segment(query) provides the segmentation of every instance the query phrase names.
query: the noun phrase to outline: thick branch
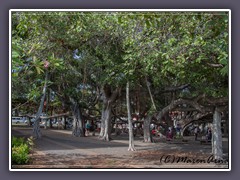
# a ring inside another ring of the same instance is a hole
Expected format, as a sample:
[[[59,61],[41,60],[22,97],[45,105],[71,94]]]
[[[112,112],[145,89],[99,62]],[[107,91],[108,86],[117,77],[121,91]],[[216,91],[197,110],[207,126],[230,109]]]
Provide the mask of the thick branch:
[[[178,106],[179,105],[184,104],[188,104],[193,107],[197,110],[201,112],[205,112],[204,111],[203,107],[198,104],[197,102],[191,100],[181,99],[182,98],[175,100],[170,103],[169,105],[164,108],[158,113],[156,118],[158,119],[156,120],[159,120],[168,112],[172,110]]]
[[[187,127],[194,122],[198,121],[202,121],[207,122],[210,120],[204,118],[203,120],[203,117],[209,116],[207,115],[212,115],[212,112],[208,112],[206,113],[197,113],[199,114],[192,116],[194,117],[189,118],[189,120],[183,127],[183,132],[186,128]]]
[[[66,113],[53,115],[51,116],[42,116],[39,118],[43,119],[47,119],[59,117],[63,116],[67,116],[71,114],[68,112]]]
[[[219,68],[225,67],[221,64],[217,64],[207,63],[210,67]]]
[[[116,88],[115,90],[111,95],[109,102],[110,103],[114,102],[118,97],[119,93],[121,90],[121,88]]]

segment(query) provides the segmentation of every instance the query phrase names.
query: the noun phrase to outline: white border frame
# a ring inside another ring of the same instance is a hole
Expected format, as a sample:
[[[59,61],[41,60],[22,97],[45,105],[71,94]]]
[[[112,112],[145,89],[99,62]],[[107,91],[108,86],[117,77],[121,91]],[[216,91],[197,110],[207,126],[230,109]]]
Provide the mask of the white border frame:
[[[9,171],[231,171],[231,10],[229,9],[10,9],[9,12],[9,102],[9,157]],[[12,169],[11,166],[11,110],[11,106],[12,102],[11,95],[11,60],[12,62],[11,55],[11,49],[12,35],[11,37],[12,32],[11,25],[12,23],[11,18],[12,12],[17,12],[15,11],[19,11],[24,12],[24,11],[33,12],[53,12],[51,11],[60,12],[152,12],[156,11],[163,12],[221,12],[225,11],[229,13],[229,68],[228,66],[229,72],[229,128],[228,126],[229,132],[229,168],[227,169],[171,169]]]

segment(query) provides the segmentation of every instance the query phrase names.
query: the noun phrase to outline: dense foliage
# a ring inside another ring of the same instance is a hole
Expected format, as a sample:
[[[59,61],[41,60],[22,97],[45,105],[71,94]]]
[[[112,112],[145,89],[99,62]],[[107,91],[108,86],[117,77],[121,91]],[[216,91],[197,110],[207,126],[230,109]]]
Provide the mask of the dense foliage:
[[[228,12],[12,12],[12,103],[13,109],[26,102],[29,106],[22,106],[21,111],[35,113],[37,109],[44,83],[46,70],[49,74],[47,96],[48,108],[43,110],[59,112],[70,110],[71,102],[77,103],[84,111],[96,116],[101,116],[101,110],[103,106],[102,89],[108,87],[109,97],[116,88],[124,87],[129,80],[130,87],[131,108],[136,110],[132,113],[143,113],[150,112],[151,104],[155,105],[155,110],[159,111],[170,103],[172,99],[182,97],[193,97],[202,94],[212,98],[228,97],[228,70],[229,58],[228,49],[229,45],[228,18]],[[190,84],[184,89],[171,93],[162,93],[167,89],[177,87],[186,84]],[[127,114],[125,103],[119,103],[124,109],[121,113]],[[138,93],[138,103],[133,99]],[[151,102],[149,93],[153,95]],[[120,95],[120,101],[125,97]]]

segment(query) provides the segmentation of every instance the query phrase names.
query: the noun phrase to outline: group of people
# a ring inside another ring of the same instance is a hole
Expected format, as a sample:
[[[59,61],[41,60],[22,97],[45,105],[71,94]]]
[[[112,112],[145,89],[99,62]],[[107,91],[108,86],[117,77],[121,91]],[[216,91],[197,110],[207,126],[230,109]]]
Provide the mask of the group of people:
[[[99,129],[100,131],[100,128],[97,124],[95,129],[94,124],[92,121],[91,125],[88,121],[85,125],[86,130],[86,134],[84,135],[88,136],[90,132],[90,130],[94,130],[93,131],[96,129]],[[173,139],[173,127],[168,127],[166,134],[166,139],[169,140]],[[212,131],[210,127],[207,128],[206,137],[206,141],[211,141],[212,137]],[[198,126],[197,125],[194,129],[195,142],[196,141],[198,140],[198,136],[200,132],[200,130]],[[159,130],[159,128],[152,127],[151,130],[152,135],[156,135],[156,134]],[[179,135],[180,137],[181,127],[179,125],[176,128],[176,135]]]
[[[210,127],[208,127],[207,130],[206,135],[206,139],[207,141],[211,141],[212,137],[212,131]],[[200,131],[199,127],[195,127],[194,131],[195,141],[199,140],[198,139],[198,135]]]
[[[176,128],[172,127],[168,127],[166,134],[166,139],[168,140],[172,140],[175,133],[177,139],[178,138],[181,136],[181,126],[179,125],[177,125]],[[208,127],[206,132],[205,139],[206,137],[206,141],[211,141],[212,137],[212,132],[211,127]],[[198,140],[198,136],[200,132],[200,130],[198,126],[194,128],[194,132],[195,140],[196,141]],[[152,133],[154,133],[155,129],[154,130],[153,128]]]
[[[171,126],[167,128],[166,135],[166,139],[168,140],[172,140],[175,133],[176,133],[176,137],[179,136],[180,136],[181,127],[180,129],[178,126],[175,128]],[[151,129],[151,134],[155,136],[160,136],[161,128],[159,125],[156,129],[155,127]],[[164,132],[164,129],[163,130]]]

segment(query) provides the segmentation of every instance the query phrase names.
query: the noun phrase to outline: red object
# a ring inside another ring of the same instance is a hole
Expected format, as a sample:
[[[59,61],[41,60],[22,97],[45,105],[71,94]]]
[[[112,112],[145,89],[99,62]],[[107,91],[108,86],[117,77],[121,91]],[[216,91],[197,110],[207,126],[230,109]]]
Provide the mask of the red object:
[[[44,62],[44,67],[47,68],[48,68],[50,63],[46,60]]]
[[[155,134],[157,132],[154,130],[152,130],[152,134]]]
[[[137,114],[133,114],[132,117],[132,118],[134,121],[138,120],[139,116]]]

